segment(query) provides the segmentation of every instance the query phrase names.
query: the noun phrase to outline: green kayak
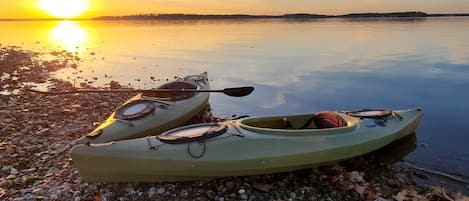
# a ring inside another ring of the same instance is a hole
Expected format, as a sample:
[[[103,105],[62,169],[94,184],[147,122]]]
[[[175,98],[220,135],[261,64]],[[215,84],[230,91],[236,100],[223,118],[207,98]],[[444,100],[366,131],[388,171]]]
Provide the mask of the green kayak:
[[[76,145],[71,152],[71,157],[81,176],[87,181],[123,182],[136,181],[142,182],[191,180],[207,177],[237,176],[263,174],[295,170],[338,161],[369,153],[391,143],[396,140],[415,132],[422,115],[422,109],[412,109],[408,110],[377,110],[320,112],[305,114],[278,116],[252,117],[218,123],[199,124],[191,125],[170,130],[160,135],[136,139],[108,143],[104,144]]]
[[[159,93],[140,93],[127,101],[114,112],[110,116],[110,117],[93,131],[79,139],[76,144],[102,143],[148,136],[158,134],[186,123],[208,105],[209,93],[157,92]],[[206,72],[199,75],[195,75],[187,76],[180,80],[167,83],[157,89],[180,89],[203,90],[209,90],[210,87]]]

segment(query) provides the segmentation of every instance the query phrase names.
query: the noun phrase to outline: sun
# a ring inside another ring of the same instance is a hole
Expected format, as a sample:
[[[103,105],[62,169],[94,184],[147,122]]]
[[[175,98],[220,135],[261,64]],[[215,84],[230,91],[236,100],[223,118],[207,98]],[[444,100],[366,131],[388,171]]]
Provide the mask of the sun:
[[[80,15],[86,10],[88,9],[88,0],[39,0],[38,4],[41,9],[42,9],[50,15],[61,18],[71,18],[76,17]]]

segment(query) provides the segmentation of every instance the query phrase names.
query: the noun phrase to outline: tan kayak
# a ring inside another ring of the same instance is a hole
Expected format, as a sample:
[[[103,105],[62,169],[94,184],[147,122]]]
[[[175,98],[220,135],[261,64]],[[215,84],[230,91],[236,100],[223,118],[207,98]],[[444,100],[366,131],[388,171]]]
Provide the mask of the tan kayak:
[[[148,94],[141,93],[128,100],[113,113],[111,114],[109,118],[89,134],[79,139],[76,144],[99,143],[143,137],[158,134],[173,128],[184,125],[186,123],[208,105],[209,93],[158,92],[153,94],[147,93]],[[199,75],[195,75],[187,76],[181,80],[170,82],[159,87],[158,89],[180,89],[203,90],[209,90],[210,87],[206,72]]]
[[[174,129],[157,136],[93,145],[76,145],[71,152],[74,165],[78,168],[80,175],[87,181],[123,182],[136,181],[150,182],[155,181],[166,181],[191,180],[206,177],[218,177],[263,174],[295,170],[351,158],[374,151],[398,139],[415,132],[422,115],[421,109],[391,111],[385,110],[349,112],[323,112],[293,115],[256,117],[251,117],[218,123],[191,125]]]

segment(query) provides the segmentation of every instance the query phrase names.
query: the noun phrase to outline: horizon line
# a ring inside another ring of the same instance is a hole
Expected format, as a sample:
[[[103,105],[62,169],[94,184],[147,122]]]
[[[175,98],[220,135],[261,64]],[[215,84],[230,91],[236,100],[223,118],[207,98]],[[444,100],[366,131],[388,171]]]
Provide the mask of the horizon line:
[[[306,13],[300,12],[294,13],[276,14],[278,15],[270,14],[240,14],[242,13],[234,14],[207,14],[185,13],[144,13],[124,15],[103,15],[95,17],[79,18],[81,17],[73,18],[52,18],[54,17],[46,18],[0,18],[0,21],[64,21],[68,20],[73,21],[99,20],[99,18],[111,17],[112,18],[129,17],[142,16],[146,16],[150,15],[157,16],[161,15],[163,16],[176,15],[199,16],[203,17],[204,16],[228,16],[226,17],[233,16],[262,17],[281,17],[295,15],[305,15],[329,17],[345,17],[349,15],[361,15],[372,14],[381,15],[390,14],[421,13],[427,16],[416,16],[419,17],[425,17],[452,16],[469,16],[469,13],[428,13],[421,11],[394,11],[392,12],[365,12],[351,13],[331,15],[326,14],[310,13]]]

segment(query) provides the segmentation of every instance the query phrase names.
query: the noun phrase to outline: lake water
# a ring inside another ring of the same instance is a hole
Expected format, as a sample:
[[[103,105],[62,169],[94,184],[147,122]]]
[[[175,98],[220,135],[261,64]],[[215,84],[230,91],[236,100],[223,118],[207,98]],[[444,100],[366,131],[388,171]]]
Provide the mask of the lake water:
[[[420,126],[417,131],[417,149],[403,159],[415,165],[469,178],[469,55],[469,18],[428,18],[407,20],[357,20],[331,19],[296,21],[286,20],[225,20],[203,21],[82,21],[76,22],[36,21],[0,21],[0,42],[3,46],[14,45],[38,51],[65,50],[77,52],[82,59],[77,71],[69,69],[58,72],[56,76],[78,82],[98,76],[95,85],[103,85],[113,80],[141,88],[155,87],[168,78],[207,71],[211,77],[213,89],[250,85],[255,86],[257,90],[252,95],[242,98],[229,97],[219,94],[212,94],[210,101],[214,114],[222,116],[241,115],[257,115],[310,112],[322,110],[374,108],[389,108],[394,109],[422,107],[425,112]],[[151,76],[161,80],[152,82]]]

